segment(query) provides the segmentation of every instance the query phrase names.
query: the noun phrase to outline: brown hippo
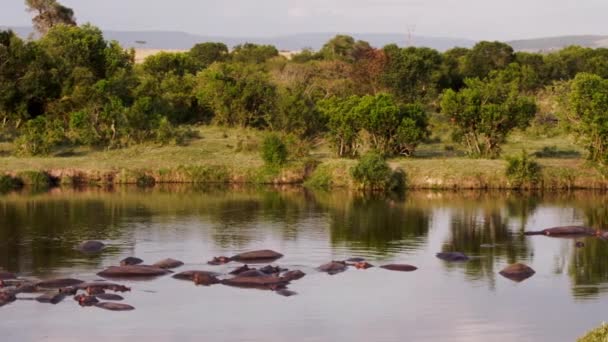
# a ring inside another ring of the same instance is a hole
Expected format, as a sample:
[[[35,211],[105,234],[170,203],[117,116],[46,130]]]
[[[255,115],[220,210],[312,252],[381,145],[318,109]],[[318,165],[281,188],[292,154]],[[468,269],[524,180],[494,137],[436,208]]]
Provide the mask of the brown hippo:
[[[81,294],[74,297],[74,300],[76,300],[80,306],[87,307],[93,306],[100,302],[99,301],[95,296],[93,296]]]
[[[86,282],[88,283],[83,283],[76,286],[79,289],[87,291],[89,289],[95,289],[108,290],[116,292],[127,292],[132,290],[130,288],[123,285],[107,282]]]
[[[125,299],[121,296],[116,294],[102,293],[103,294],[98,294],[94,296],[98,299],[110,301],[121,301]]]
[[[125,266],[138,265],[143,263],[143,260],[139,258],[133,257],[128,257],[120,261],[120,266]]]
[[[355,267],[357,269],[366,269],[374,267],[375,266],[365,261],[361,261],[350,265]]]
[[[581,241],[577,241],[575,244],[575,247],[578,248],[583,248],[585,245],[585,243]]]
[[[280,277],[284,280],[287,281],[297,280],[300,279],[305,276],[305,273],[299,270],[294,270],[286,272]]]
[[[502,275],[502,276],[514,281],[520,282],[534,275],[535,271],[527,265],[521,263],[517,263],[508,266],[498,273]]]
[[[17,278],[15,274],[8,272],[7,272],[0,270],[0,280],[10,280],[15,279]]]
[[[225,279],[221,281],[222,284],[230,286],[239,287],[249,288],[270,289],[277,289],[284,288],[289,282],[281,278],[274,276],[262,275],[264,276],[244,276],[240,275],[230,279]]]
[[[216,277],[220,275],[220,274],[215,272],[203,271],[194,270],[190,271],[187,271],[176,274],[172,276],[174,279],[185,280],[193,281],[196,274],[200,274],[205,275],[211,277]]]
[[[57,289],[66,287],[75,286],[84,283],[84,281],[76,279],[68,278],[64,278],[60,279],[54,279],[43,281],[36,283],[36,287],[41,288],[49,289],[53,289],[57,288]]]
[[[319,271],[329,273],[327,274],[334,275],[340,273],[346,270],[347,266],[346,262],[342,261],[333,261],[322,265],[317,268]]]
[[[387,264],[389,265],[384,265],[379,267],[381,268],[393,271],[409,272],[417,270],[417,267],[411,265],[405,264]]]
[[[78,291],[78,287],[72,286],[68,286],[70,287],[64,287],[59,289],[58,291],[66,295],[76,295]]]
[[[542,235],[554,237],[566,237],[587,236],[591,236],[596,235],[596,231],[593,228],[581,226],[566,226],[562,227],[558,227],[550,228],[539,231],[533,231],[525,232],[524,235]]]
[[[282,272],[287,271],[287,269],[283,269],[278,266],[274,266],[268,265],[260,269],[260,271],[268,275],[278,274]]]
[[[232,261],[231,258],[223,256],[218,256],[220,257],[215,257],[210,261],[206,262],[210,265],[221,265],[226,264]]]
[[[103,302],[93,305],[95,306],[106,310],[113,311],[130,311],[135,309],[134,307],[126,304],[117,303],[109,302]]]
[[[162,260],[152,265],[154,267],[156,267],[164,269],[171,269],[179,267],[184,265],[185,264],[181,261],[169,258]]]
[[[66,296],[66,294],[61,292],[51,292],[43,294],[36,298],[36,301],[43,303],[57,304],[63,300]]]
[[[161,276],[170,273],[168,270],[152,266],[146,265],[134,265],[130,266],[111,266],[96,274],[105,278],[147,278]]]
[[[464,262],[469,260],[469,257],[463,253],[459,252],[442,252],[436,254],[436,257],[442,260],[452,262]]]
[[[86,290],[87,294],[93,296],[93,295],[104,294],[105,292],[106,291],[102,288],[97,286],[89,286],[91,287],[87,287]]]
[[[238,254],[232,257],[231,256],[231,260],[241,262],[260,263],[271,262],[280,258],[283,257],[283,254],[270,250],[255,250],[257,251],[252,251]]]
[[[232,275],[237,275],[250,270],[253,268],[248,268],[250,267],[246,264],[242,266],[228,273]]]
[[[103,242],[97,241],[87,241],[80,243],[75,249],[81,252],[86,253],[98,253],[102,251],[106,246]]]
[[[193,276],[193,281],[198,287],[198,285],[209,286],[211,285],[220,283],[220,280],[214,276],[210,275],[207,273],[195,273]]]

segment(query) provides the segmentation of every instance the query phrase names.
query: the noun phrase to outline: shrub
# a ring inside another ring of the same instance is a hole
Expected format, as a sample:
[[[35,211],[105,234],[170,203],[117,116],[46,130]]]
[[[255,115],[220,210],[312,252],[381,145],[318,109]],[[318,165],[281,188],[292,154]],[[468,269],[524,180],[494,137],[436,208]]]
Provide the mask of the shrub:
[[[43,116],[36,117],[37,118],[27,121],[22,130],[21,136],[16,141],[19,153],[25,155],[42,155],[50,153],[53,147],[59,144],[64,138],[63,129],[59,121],[49,121]]]
[[[507,162],[506,175],[512,186],[516,188],[527,187],[534,187],[541,181],[541,167],[524,149],[519,156],[512,156],[507,158]]]
[[[327,165],[323,165],[316,168],[314,171],[306,181],[305,186],[310,188],[328,190],[332,187],[333,183],[333,178],[331,170]]]
[[[0,193],[4,192],[8,192],[13,190],[17,190],[23,187],[23,183],[20,179],[12,177],[13,176],[7,175],[0,175]]]
[[[263,141],[261,149],[262,158],[268,166],[280,166],[286,163],[288,154],[286,145],[278,135],[274,134],[269,134]]]
[[[578,339],[578,342],[603,342],[608,341],[608,324],[602,324],[601,326],[589,332],[584,336]]]
[[[382,155],[376,152],[370,152],[363,156],[362,156],[357,165],[354,166],[351,170],[351,175],[360,188],[370,190],[391,190],[393,187],[391,183],[393,172]]]

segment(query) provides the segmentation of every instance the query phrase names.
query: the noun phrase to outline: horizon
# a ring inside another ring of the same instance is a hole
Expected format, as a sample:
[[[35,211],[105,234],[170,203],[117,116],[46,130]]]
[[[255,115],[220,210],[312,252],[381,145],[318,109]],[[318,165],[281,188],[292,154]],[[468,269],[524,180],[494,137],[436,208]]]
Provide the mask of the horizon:
[[[73,9],[79,24],[90,23],[107,31],[152,32],[180,32],[203,36],[240,37],[276,37],[303,34],[343,33],[350,34],[398,34],[422,37],[455,38],[477,41],[484,40],[506,41],[564,36],[607,35],[602,14],[608,9],[608,5],[598,0],[585,0],[572,6],[564,1],[541,0],[531,4],[522,0],[516,0],[506,5],[497,1],[469,0],[467,6],[451,0],[412,1],[382,0],[354,0],[347,3],[343,0],[319,1],[279,0],[266,0],[253,4],[245,0],[230,0],[219,4],[208,1],[177,0],[169,4],[155,0],[134,0],[124,3],[118,0],[107,0],[103,4],[76,0],[63,0],[63,4]],[[11,0],[0,14],[0,25],[10,27],[31,26],[31,18],[22,0]]]

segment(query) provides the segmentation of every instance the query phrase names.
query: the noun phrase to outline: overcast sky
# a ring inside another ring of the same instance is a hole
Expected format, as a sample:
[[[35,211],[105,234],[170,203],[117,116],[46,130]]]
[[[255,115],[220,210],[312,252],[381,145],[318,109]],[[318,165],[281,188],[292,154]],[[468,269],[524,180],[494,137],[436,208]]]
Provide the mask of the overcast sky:
[[[608,34],[608,0],[60,0],[63,4],[74,9],[79,23],[90,22],[103,29],[126,30],[163,30],[182,31],[204,35],[237,36],[270,36],[297,33],[321,32],[382,33],[405,33],[410,31],[417,35],[503,40],[574,34]],[[11,26],[30,25],[30,16],[25,10],[23,0],[1,0],[0,25]]]

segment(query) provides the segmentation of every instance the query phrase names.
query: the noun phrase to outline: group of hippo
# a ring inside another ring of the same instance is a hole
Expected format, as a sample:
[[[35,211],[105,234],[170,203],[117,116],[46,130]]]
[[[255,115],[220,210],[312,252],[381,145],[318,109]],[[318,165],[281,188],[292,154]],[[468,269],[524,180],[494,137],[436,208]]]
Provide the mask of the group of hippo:
[[[20,299],[56,304],[71,295],[80,306],[91,306],[114,311],[123,311],[134,310],[132,306],[116,302],[124,300],[122,296],[117,294],[131,291],[127,286],[109,282],[105,279],[142,279],[153,278],[170,274],[176,279],[190,281],[197,285],[209,286],[219,284],[236,287],[261,289],[273,291],[282,296],[291,296],[297,294],[287,288],[290,283],[305,276],[301,270],[290,270],[270,264],[284,256],[272,250],[256,250],[235,255],[231,257],[219,256],[208,262],[209,265],[221,265],[235,262],[243,264],[226,274],[203,270],[190,270],[174,274],[171,270],[183,266],[183,262],[173,259],[166,259],[150,265],[144,265],[142,259],[131,257],[123,259],[118,266],[111,266],[96,274],[104,279],[92,282],[69,278],[38,281],[19,278],[14,274],[0,270],[0,307]],[[592,228],[574,226],[545,229],[541,231],[528,232],[524,235],[539,235],[572,238],[595,236],[608,240],[608,234],[595,232]],[[362,258],[351,258],[343,261],[332,261],[317,267],[318,271],[333,275],[346,271],[350,266],[359,269],[367,269],[374,266]],[[508,266],[498,273],[514,281],[520,282],[534,275],[535,271],[527,265],[517,263]],[[85,241],[75,248],[84,253],[99,253],[106,247],[104,243],[97,241]],[[438,258],[448,262],[467,262],[470,258],[461,252],[443,252],[435,254]],[[406,264],[389,264],[378,267],[388,270],[406,272],[416,271],[417,267]],[[16,296],[23,294],[33,294],[38,293],[37,297],[21,298]],[[249,264],[269,264],[261,268],[250,267]],[[577,247],[581,247],[583,243],[577,243]]]

